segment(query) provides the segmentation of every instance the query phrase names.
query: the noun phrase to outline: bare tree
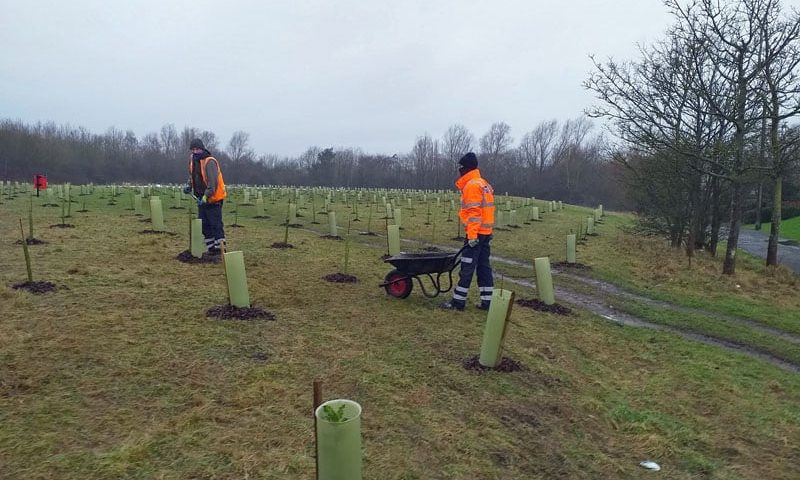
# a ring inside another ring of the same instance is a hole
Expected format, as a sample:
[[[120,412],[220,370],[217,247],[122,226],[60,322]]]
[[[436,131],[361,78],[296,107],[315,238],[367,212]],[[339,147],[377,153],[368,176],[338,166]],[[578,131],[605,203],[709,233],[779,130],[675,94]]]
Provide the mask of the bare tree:
[[[233,163],[238,163],[244,161],[251,161],[255,155],[253,150],[249,148],[249,133],[240,130],[233,133],[233,134],[229,142],[227,152]]]
[[[442,140],[442,152],[447,161],[452,165],[465,154],[473,149],[475,142],[475,137],[467,128],[459,124],[454,124],[449,127],[445,133]]]
[[[481,137],[480,142],[481,152],[492,162],[496,161],[509,151],[513,143],[513,139],[510,134],[511,127],[504,122],[494,122],[491,126],[488,132]]]
[[[554,150],[558,128],[558,123],[555,119],[541,123],[532,130],[524,135],[520,143],[519,150],[521,157],[529,170],[537,170],[540,176],[544,169],[545,165],[552,163]]]

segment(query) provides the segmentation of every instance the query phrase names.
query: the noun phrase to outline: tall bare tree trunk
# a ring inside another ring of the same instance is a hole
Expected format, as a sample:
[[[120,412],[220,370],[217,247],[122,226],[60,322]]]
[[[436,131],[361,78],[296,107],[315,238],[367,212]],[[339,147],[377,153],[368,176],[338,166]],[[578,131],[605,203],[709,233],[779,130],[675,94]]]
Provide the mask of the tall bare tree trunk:
[[[740,179],[736,179],[732,184],[731,195],[731,213],[726,252],[723,267],[723,274],[731,275],[735,274],[736,262],[736,251],[738,244],[742,216],[743,190],[743,186]]]
[[[783,178],[779,175],[775,179],[773,199],[773,206],[772,210],[770,234],[768,244],[766,264],[769,266],[774,266],[778,264],[778,244],[780,233],[781,221],[782,211],[781,213],[782,203],[782,182]]]

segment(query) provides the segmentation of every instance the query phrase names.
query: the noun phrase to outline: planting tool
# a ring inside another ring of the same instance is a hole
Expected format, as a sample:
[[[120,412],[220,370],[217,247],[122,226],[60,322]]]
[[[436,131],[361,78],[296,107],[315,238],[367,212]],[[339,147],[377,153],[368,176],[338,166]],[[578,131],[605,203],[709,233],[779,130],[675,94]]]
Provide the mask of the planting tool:
[[[383,283],[379,285],[385,289],[387,294],[396,298],[403,299],[409,296],[413,288],[413,279],[417,281],[424,295],[429,298],[434,298],[443,293],[449,292],[453,287],[452,272],[459,263],[460,257],[466,245],[455,253],[402,253],[385,259],[386,263],[392,264],[395,268],[386,275]],[[430,280],[434,289],[430,292],[419,277],[425,274]],[[447,274],[448,282],[447,287],[443,288],[441,276]]]

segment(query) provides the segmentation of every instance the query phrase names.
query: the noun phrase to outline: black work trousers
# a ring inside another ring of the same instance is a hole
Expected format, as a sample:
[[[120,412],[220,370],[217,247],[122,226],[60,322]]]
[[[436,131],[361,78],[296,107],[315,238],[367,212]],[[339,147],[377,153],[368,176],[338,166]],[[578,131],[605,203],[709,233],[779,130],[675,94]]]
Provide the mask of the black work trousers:
[[[462,253],[459,280],[458,284],[454,290],[452,304],[461,307],[465,306],[467,296],[473,275],[477,272],[477,279],[480,296],[480,302],[483,307],[488,306],[491,302],[493,287],[493,277],[490,262],[490,244],[492,237],[491,233],[488,235],[478,235],[479,244],[474,247],[467,246]]]
[[[198,215],[202,222],[202,230],[206,245],[209,252],[214,252],[219,250],[221,245],[225,242],[225,237],[222,214],[223,201],[212,203],[206,203],[198,206]]]

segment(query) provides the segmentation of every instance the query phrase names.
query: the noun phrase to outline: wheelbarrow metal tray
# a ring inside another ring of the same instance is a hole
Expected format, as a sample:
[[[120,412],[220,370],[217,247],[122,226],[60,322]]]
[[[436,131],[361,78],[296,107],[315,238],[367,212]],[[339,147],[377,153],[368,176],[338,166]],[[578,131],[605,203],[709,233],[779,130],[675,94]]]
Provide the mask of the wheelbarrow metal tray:
[[[431,273],[439,273],[446,272],[452,269],[455,260],[458,254],[450,253],[403,253],[388,258],[384,261],[391,264],[400,272],[410,275],[415,275]]]

